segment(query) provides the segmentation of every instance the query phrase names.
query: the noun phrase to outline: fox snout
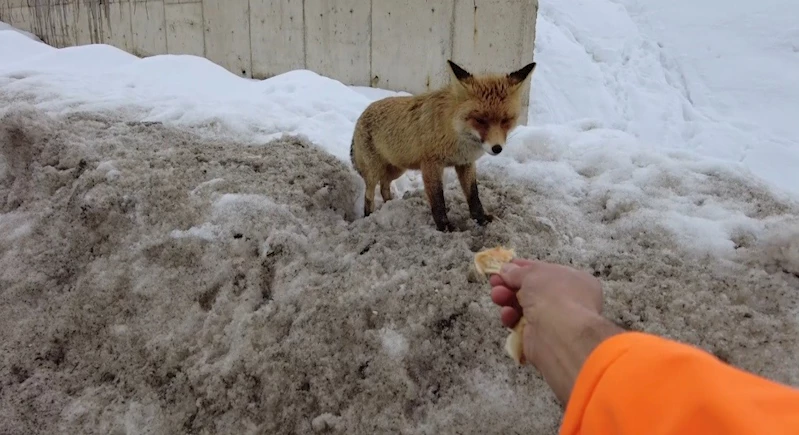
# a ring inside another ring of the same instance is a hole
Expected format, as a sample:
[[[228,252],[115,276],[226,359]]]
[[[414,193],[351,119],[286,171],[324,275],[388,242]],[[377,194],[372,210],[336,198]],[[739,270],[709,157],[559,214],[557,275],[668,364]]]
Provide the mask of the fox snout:
[[[492,126],[482,131],[477,131],[480,135],[483,150],[488,154],[494,156],[500,154],[503,150],[507,136],[507,132],[503,126]]]
[[[500,144],[495,144],[487,143],[483,142],[482,146],[485,152],[493,156],[500,154],[503,150],[503,146]]]
[[[499,154],[503,151],[507,136],[508,131],[511,126],[513,120],[509,117],[497,121],[491,120],[478,116],[470,118],[469,122],[473,136],[478,139],[481,144],[483,151],[490,155],[495,156]]]

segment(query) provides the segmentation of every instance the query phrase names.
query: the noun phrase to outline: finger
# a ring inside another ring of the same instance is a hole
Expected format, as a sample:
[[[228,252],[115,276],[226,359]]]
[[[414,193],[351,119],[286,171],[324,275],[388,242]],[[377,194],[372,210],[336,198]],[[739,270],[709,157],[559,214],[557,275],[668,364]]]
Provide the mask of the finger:
[[[491,289],[491,297],[493,302],[498,305],[501,306],[519,307],[519,305],[515,292],[503,286],[498,286]]]
[[[521,287],[524,277],[533,270],[537,262],[529,262],[524,265],[517,264],[517,259],[512,262],[505,264],[502,268],[499,274],[500,277],[503,281],[506,287],[516,290]]]
[[[501,286],[505,286],[504,282],[500,276],[496,274],[492,274],[489,278],[489,284],[493,287]]]
[[[508,328],[513,328],[518,322],[521,317],[521,312],[513,308],[509,307],[503,307],[500,312],[500,318],[503,325]]]
[[[497,274],[490,274],[489,277],[489,283],[494,286],[506,285],[503,280],[501,276]],[[535,260],[519,259],[511,260],[511,263],[524,267],[525,266],[533,265],[537,261]]]
[[[517,258],[519,259],[514,259],[510,262],[512,263],[522,267],[526,266],[530,266],[538,263],[540,261],[536,260],[533,260],[525,259]]]

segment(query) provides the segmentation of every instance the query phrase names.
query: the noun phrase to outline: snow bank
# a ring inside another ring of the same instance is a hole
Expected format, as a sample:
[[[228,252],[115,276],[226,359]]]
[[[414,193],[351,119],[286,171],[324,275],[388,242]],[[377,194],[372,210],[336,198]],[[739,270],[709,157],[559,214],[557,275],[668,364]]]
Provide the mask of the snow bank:
[[[20,34],[33,41],[42,42],[37,36],[30,32],[18,29],[13,26],[2,21],[0,21],[0,32],[12,32]]]
[[[202,57],[183,55],[161,55],[141,59],[111,46],[102,44],[56,49],[32,42],[10,32],[2,32],[0,36],[0,55],[9,60],[0,64],[0,89],[6,101],[27,101],[51,113],[98,112],[124,112],[128,118],[144,122],[168,122],[174,125],[191,128],[219,137],[233,137],[245,143],[263,143],[286,134],[298,134],[323,145],[336,157],[347,160],[352,128],[361,111],[373,100],[382,96],[398,94],[389,91],[352,89],[339,82],[305,70],[292,71],[263,81],[243,79]]]
[[[0,119],[0,380],[0,433],[311,433],[316,430],[337,433],[556,433],[561,414],[551,393],[531,369],[518,370],[502,351],[505,336],[485,283],[476,279],[470,265],[474,251],[503,243],[522,255],[587,268],[603,278],[607,293],[607,314],[619,324],[695,343],[733,364],[780,381],[799,384],[796,302],[796,244],[789,239],[799,208],[744,177],[711,166],[629,149],[630,137],[582,125],[534,129],[506,159],[515,180],[497,159],[484,163],[480,175],[485,206],[500,219],[483,230],[472,225],[456,181],[446,185],[452,220],[463,231],[450,234],[436,232],[421,191],[383,205],[367,220],[354,216],[361,182],[348,166],[306,140],[286,136],[259,147],[194,135],[167,125],[130,122],[112,115],[76,114],[54,119],[31,106],[14,105]],[[533,166],[533,155],[545,156]]]
[[[536,48],[537,67],[531,89],[530,126],[544,126],[589,121],[604,128],[622,131],[637,139],[637,146],[660,150],[678,150],[725,161],[738,171],[750,171],[774,187],[799,196],[799,143],[796,132],[782,123],[741,122],[741,114],[734,116],[714,108],[719,89],[708,85],[710,78],[691,70],[693,59],[706,56],[700,52],[686,62],[679,55],[685,47],[669,51],[650,30],[642,29],[632,1],[625,7],[609,0],[570,0],[565,3],[542,3],[538,20]],[[371,101],[398,93],[377,89],[350,86],[305,70],[293,71],[262,81],[244,79],[201,57],[182,55],[162,55],[141,59],[108,45],[98,44],[57,50],[13,32],[0,32],[0,96],[5,102],[26,101],[50,113],[115,112],[141,122],[161,122],[192,129],[219,139],[231,138],[247,144],[262,144],[285,134],[301,135],[347,162],[354,121]],[[775,96],[775,86],[786,90],[771,118],[784,120],[796,111],[793,94],[799,92],[799,85],[789,64],[768,64],[786,70],[782,82],[773,76],[762,99],[750,93],[740,107],[768,107]],[[419,188],[419,176],[410,174],[396,181],[398,194]],[[526,127],[521,127],[514,134],[524,134]],[[697,29],[685,33],[696,37]],[[722,73],[712,69],[714,78]]]
[[[595,119],[606,127],[622,130],[655,147],[679,149],[736,163],[766,180],[772,186],[799,196],[799,124],[796,120],[799,109],[799,64],[796,17],[799,13],[799,3],[769,0],[755,4],[717,0],[662,2],[639,0],[564,0],[541,2],[537,21],[535,54],[538,64],[533,81],[529,125],[559,124],[583,118]]]

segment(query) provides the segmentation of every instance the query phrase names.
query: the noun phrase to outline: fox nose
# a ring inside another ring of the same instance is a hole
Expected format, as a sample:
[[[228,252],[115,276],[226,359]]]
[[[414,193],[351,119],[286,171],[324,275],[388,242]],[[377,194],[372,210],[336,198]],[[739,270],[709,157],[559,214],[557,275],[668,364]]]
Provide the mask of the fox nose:
[[[502,152],[502,148],[503,149],[501,145],[493,145],[491,149],[494,154],[498,154]]]

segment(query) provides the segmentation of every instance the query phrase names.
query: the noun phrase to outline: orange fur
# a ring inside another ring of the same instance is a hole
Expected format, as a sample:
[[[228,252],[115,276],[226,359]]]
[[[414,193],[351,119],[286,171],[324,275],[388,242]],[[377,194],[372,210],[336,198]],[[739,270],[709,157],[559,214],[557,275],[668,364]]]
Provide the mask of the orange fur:
[[[361,115],[356,123],[351,148],[352,163],[366,183],[364,215],[368,216],[374,209],[374,193],[378,183],[384,202],[392,199],[390,184],[408,170],[420,170],[435,223],[439,230],[448,231],[453,229],[447,217],[443,193],[443,172],[445,168],[454,167],[467,200],[472,218],[483,226],[494,218],[485,213],[479,199],[477,188],[475,161],[485,153],[495,155],[504,147],[508,132],[516,126],[521,106],[521,91],[526,80],[535,67],[535,62],[509,74],[472,75],[449,60],[453,80],[449,85],[420,95],[388,97],[371,103]]]

